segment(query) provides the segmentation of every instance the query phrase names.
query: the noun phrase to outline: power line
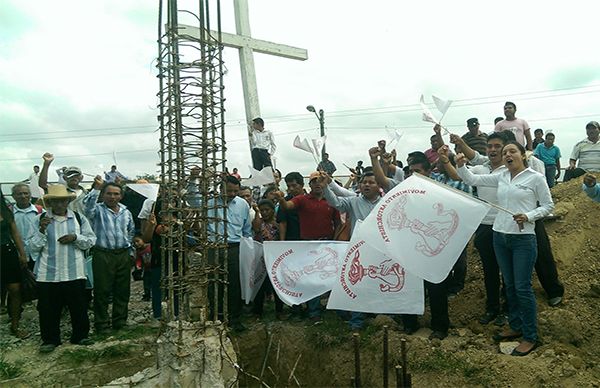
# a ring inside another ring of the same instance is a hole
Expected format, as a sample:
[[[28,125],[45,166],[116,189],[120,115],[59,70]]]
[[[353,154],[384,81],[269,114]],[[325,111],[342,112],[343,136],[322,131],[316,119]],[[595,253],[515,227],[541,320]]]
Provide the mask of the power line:
[[[499,101],[485,101],[461,104],[465,102],[494,99],[518,96],[523,96],[572,90],[585,89],[600,87],[600,83],[591,85],[577,86],[536,91],[530,91],[491,96],[466,98],[454,100],[454,107],[460,107],[482,105],[496,103]],[[338,117],[349,117],[364,114],[382,114],[399,113],[415,111],[420,111],[420,104],[406,104],[393,106],[358,108],[347,110],[329,111],[327,116],[331,118]],[[34,132],[22,132],[4,133],[3,136],[12,136],[33,135],[80,132],[107,131],[111,131],[127,129],[152,128],[157,128],[158,124],[154,125],[142,125],[115,127],[64,130],[58,131]],[[267,120],[280,123],[285,122],[308,120],[313,118],[307,114],[303,113],[301,114],[286,115],[265,117]],[[571,93],[552,94],[544,96],[537,96],[520,99],[523,100],[531,100],[576,95],[581,95],[600,92],[600,90],[587,91]],[[232,119],[227,126],[246,126],[245,119]],[[289,120],[278,120],[287,118]],[[74,137],[84,137],[82,136],[71,136]],[[410,109],[401,109],[403,108],[412,108]]]

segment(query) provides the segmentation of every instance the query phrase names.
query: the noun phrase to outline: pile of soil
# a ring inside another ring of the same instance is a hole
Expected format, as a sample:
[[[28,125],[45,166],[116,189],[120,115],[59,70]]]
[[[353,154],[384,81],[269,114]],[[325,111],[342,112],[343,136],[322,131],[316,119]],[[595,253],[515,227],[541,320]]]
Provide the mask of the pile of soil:
[[[600,387],[600,242],[596,235],[600,222],[600,203],[593,203],[581,190],[581,179],[560,184],[552,190],[559,218],[545,222],[565,290],[564,302],[557,307],[550,307],[538,281],[533,279],[538,303],[539,330],[543,345],[526,357],[515,357],[501,353],[491,337],[498,329],[495,325],[479,325],[478,319],[484,311],[485,295],[481,265],[476,250],[469,246],[468,273],[464,290],[449,302],[452,327],[449,337],[441,341],[428,339],[429,312],[420,320],[423,328],[413,335],[407,336],[392,318],[381,315],[371,319],[360,334],[361,381],[363,386],[382,386],[384,325],[388,327],[389,345],[389,385],[395,385],[395,366],[401,362],[400,343],[403,338],[407,341],[409,370],[415,387],[491,386]],[[130,376],[155,363],[157,329],[146,323],[151,315],[148,302],[140,302],[141,282],[134,282],[132,293],[130,331],[97,340],[87,353],[72,345],[63,345],[50,355],[40,355],[37,350],[40,343],[37,313],[33,304],[25,306],[24,326],[35,335],[23,341],[16,340],[8,334],[7,318],[3,315],[0,330],[0,345],[2,352],[0,359],[0,386],[41,386],[45,385],[90,386],[102,385],[120,376]],[[249,330],[232,337],[241,369],[240,386],[261,386],[260,380],[272,387],[295,386],[349,386],[355,369],[352,335],[345,322],[332,311],[326,311],[324,322],[317,326],[306,321],[277,321],[270,305],[263,320],[244,319]],[[65,335],[69,328],[66,321],[62,328]]]
[[[389,326],[389,381],[395,385],[394,367],[400,360],[400,340],[405,337],[408,342],[408,364],[414,386],[428,387],[489,386],[600,387],[600,240],[596,235],[600,224],[600,203],[592,202],[581,190],[581,178],[557,185],[552,191],[556,206],[554,214],[560,217],[545,222],[557,264],[560,279],[566,288],[563,303],[556,307],[549,307],[545,293],[535,277],[534,287],[538,303],[539,331],[543,344],[527,357],[515,357],[500,353],[499,346],[490,338],[499,329],[492,324],[483,326],[477,322],[485,309],[485,294],[482,269],[477,251],[470,245],[468,259],[468,273],[464,290],[449,302],[452,327],[449,337],[443,341],[427,339],[430,329],[424,328],[409,337],[400,332],[401,326],[388,317],[378,315],[361,334],[361,379],[364,386],[382,386],[383,372],[383,325]],[[233,340],[238,348],[242,365],[249,374],[262,378],[271,386],[298,386],[290,374],[299,357],[294,376],[302,386],[349,386],[354,373],[354,355],[351,333],[335,314],[328,312],[322,326],[312,326],[306,322],[264,322],[255,324],[250,331]],[[259,386],[254,376],[242,376],[242,385]],[[421,322],[424,327],[429,324],[428,308]],[[271,346],[265,361],[270,337]]]

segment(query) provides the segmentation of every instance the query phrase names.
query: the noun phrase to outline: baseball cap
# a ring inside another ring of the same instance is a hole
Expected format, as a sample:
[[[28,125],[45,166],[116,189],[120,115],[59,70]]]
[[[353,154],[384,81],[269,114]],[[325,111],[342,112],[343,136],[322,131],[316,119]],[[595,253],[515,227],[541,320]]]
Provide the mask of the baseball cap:
[[[586,128],[592,126],[597,127],[595,128],[600,129],[600,124],[596,121],[590,121],[590,122],[586,124]]]
[[[70,167],[69,167],[65,170],[64,175],[65,178],[70,178],[75,176],[82,175],[81,169],[80,169],[77,167],[72,166]]]
[[[479,125],[479,122],[477,118],[471,118],[467,120],[467,126],[471,127],[474,126]]]

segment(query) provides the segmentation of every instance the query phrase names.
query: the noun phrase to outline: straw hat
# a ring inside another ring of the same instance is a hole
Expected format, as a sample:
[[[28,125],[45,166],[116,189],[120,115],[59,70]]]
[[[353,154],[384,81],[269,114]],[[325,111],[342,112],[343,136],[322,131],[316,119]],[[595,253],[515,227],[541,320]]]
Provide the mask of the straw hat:
[[[76,198],[76,194],[68,191],[65,185],[59,184],[53,185],[48,185],[48,193],[43,196],[43,200],[45,203],[50,200],[57,199],[67,199],[72,200]]]

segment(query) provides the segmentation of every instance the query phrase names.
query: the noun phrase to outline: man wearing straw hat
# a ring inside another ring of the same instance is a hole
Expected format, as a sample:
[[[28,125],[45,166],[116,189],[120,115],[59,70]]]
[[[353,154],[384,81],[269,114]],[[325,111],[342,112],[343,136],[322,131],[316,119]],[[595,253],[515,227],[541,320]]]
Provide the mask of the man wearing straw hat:
[[[122,187],[115,183],[105,183],[100,176],[96,176],[91,191],[83,200],[87,216],[97,237],[96,243],[92,250],[94,281],[94,304],[95,328],[98,333],[107,332],[110,323],[108,312],[109,297],[112,293],[113,298],[112,319],[112,329],[117,330],[123,328],[126,324],[128,313],[128,305],[130,294],[130,271],[131,265],[130,254],[132,250],[131,242],[135,233],[135,226],[132,214],[120,201],[123,195]],[[102,203],[97,203],[98,197],[101,197]]]
[[[75,194],[68,192],[64,185],[50,185],[43,199],[47,212],[40,215],[39,226],[30,243],[32,254],[37,255],[34,271],[37,279],[39,290],[38,307],[42,342],[39,352],[46,353],[53,351],[61,343],[60,330],[60,318],[64,306],[69,307],[72,329],[70,343],[88,345],[93,343],[88,337],[90,325],[87,310],[85,261],[84,252],[95,244],[96,238],[88,220],[68,208],[69,203],[75,198]]]

